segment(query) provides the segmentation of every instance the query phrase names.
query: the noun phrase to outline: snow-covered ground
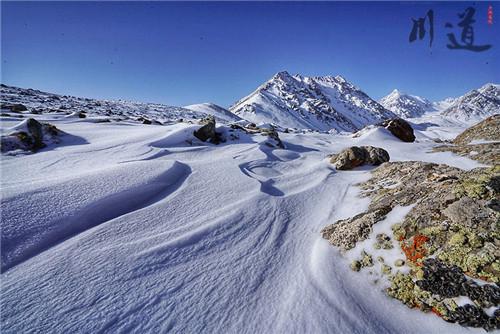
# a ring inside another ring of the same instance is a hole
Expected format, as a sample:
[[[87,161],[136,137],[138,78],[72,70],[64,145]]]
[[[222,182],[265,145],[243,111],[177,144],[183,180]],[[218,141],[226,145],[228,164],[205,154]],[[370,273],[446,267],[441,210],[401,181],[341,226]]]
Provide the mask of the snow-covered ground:
[[[336,220],[349,217],[366,209],[370,200],[357,198],[357,182],[369,179],[371,166],[338,173],[329,162],[327,156],[351,145],[371,145],[385,148],[393,160],[417,160],[443,163],[467,169],[479,166],[477,162],[445,152],[429,153],[435,138],[450,139],[464,129],[455,124],[432,125],[432,119],[417,125],[416,143],[402,143],[383,128],[367,128],[356,136],[313,133],[279,133],[287,149],[272,149],[264,144],[268,137],[260,135],[248,136],[216,146],[195,141],[187,143],[197,125],[181,123],[166,126],[134,124],[125,122],[96,123],[90,118],[80,119],[58,114],[33,116],[42,121],[48,121],[67,133],[58,145],[52,145],[34,154],[1,157],[2,218],[1,333],[49,332],[54,333],[148,332],[217,333],[481,333],[480,329],[467,329],[445,322],[436,316],[409,309],[398,301],[385,296],[381,289],[349,269],[349,260],[321,238],[320,229]],[[21,120],[2,116],[2,133],[6,133]]]

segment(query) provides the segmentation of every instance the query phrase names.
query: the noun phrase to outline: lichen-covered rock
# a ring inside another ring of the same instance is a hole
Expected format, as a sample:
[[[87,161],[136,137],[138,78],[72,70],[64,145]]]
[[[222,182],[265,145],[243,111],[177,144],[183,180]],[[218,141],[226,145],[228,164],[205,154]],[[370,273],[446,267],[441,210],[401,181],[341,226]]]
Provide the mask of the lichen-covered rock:
[[[410,307],[417,307],[426,312],[431,311],[448,321],[488,330],[500,328],[500,317],[488,316],[482,308],[498,307],[500,300],[500,183],[500,166],[488,168],[478,168],[467,171],[445,165],[419,162],[395,162],[384,164],[375,169],[370,180],[361,184],[362,196],[369,196],[372,200],[366,212],[330,225],[323,230],[323,235],[330,243],[343,249],[353,248],[357,242],[366,239],[374,224],[382,220],[396,206],[413,206],[406,216],[391,226],[394,238],[406,258],[395,261],[396,268],[407,264],[411,270],[388,275],[391,285],[387,290],[388,295],[401,301]],[[390,241],[389,235],[382,233],[375,236],[374,248],[383,250],[384,243]],[[473,301],[474,305],[457,306],[455,298],[467,297]],[[389,268],[381,261],[381,274],[388,274]],[[470,277],[493,283],[478,285]]]
[[[333,245],[339,247],[344,250],[348,250],[354,247],[358,241],[365,240],[369,235],[372,230],[372,226],[377,222],[383,219],[391,209],[390,207],[385,207],[360,214],[348,219],[341,220],[322,229],[321,231],[323,238],[328,240]]]
[[[415,137],[413,129],[410,124],[406,121],[400,118],[394,118],[396,119],[385,120],[382,124],[385,128],[389,130],[394,136],[405,142],[415,142]]]
[[[370,146],[362,146],[360,147],[354,146],[346,149],[337,154],[331,156],[330,162],[335,165],[336,169],[341,170],[348,170],[365,164],[372,165],[379,165],[390,160],[388,152],[381,148]]]

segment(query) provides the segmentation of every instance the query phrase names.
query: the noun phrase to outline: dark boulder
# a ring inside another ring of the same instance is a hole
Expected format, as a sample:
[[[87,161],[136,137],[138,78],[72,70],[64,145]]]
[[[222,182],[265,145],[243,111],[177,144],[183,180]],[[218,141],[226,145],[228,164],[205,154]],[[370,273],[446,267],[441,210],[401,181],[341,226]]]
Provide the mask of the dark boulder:
[[[9,104],[7,105],[3,105],[2,104],[1,109],[6,109],[12,112],[21,112],[26,111],[28,110],[26,106],[22,104]]]
[[[413,129],[410,124],[406,121],[400,118],[394,118],[396,119],[385,120],[381,125],[387,129],[396,137],[405,142],[415,142],[415,137]]]
[[[204,142],[209,141],[214,144],[218,144],[222,141],[221,138],[221,134],[216,132],[216,122],[214,116],[208,116],[200,121],[200,124],[203,124],[203,126],[194,132],[194,136],[200,140]]]
[[[359,166],[368,164],[371,165],[379,165],[390,160],[389,155],[387,151],[381,148],[370,146],[362,146],[360,147],[355,146],[345,149],[338,154],[331,156],[330,162],[335,165],[336,169],[341,170],[349,170]]]

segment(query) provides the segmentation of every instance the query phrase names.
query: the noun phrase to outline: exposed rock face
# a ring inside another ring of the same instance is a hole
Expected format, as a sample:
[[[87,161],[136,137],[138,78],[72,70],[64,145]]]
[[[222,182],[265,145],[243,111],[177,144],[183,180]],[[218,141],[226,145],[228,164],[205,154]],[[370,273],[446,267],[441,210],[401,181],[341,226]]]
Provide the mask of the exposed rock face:
[[[500,163],[500,115],[494,115],[469,128],[455,138],[453,142],[454,145],[445,145],[434,148],[433,151],[440,152],[449,151],[462,156],[466,156],[472,159],[479,161],[483,163],[495,165]]]
[[[208,116],[200,121],[201,124],[205,124],[202,127],[195,131],[194,132],[194,136],[204,142],[209,141],[214,144],[219,144],[221,141],[221,135],[215,131],[216,127],[216,122],[214,117],[212,116]]]
[[[4,153],[16,150],[30,151],[35,152],[46,146],[45,140],[53,142],[58,142],[57,138],[62,132],[53,125],[46,123],[41,123],[31,117],[18,126],[17,130],[7,135],[1,136],[1,152]]]
[[[345,149],[338,154],[333,155],[330,160],[331,164],[332,162],[338,170],[349,170],[359,166],[367,164],[372,165],[379,165],[390,160],[388,152],[381,148],[370,146],[362,146],[360,147],[354,146],[349,148]]]
[[[492,318],[484,312],[483,308],[498,307],[500,300],[500,217],[500,166],[464,171],[450,166],[419,162],[395,162],[383,164],[374,170],[372,179],[360,185],[364,196],[369,196],[372,201],[367,211],[345,220],[341,220],[324,228],[321,234],[332,244],[346,250],[353,248],[357,242],[367,239],[372,230],[372,226],[383,219],[396,206],[415,205],[400,222],[392,225],[393,239],[388,241],[386,236],[377,236],[376,243],[393,241],[398,245],[410,270],[405,272],[398,271],[388,276],[391,285],[387,291],[388,295],[401,301],[410,307],[418,307],[424,312],[432,311],[447,321],[456,322],[465,326],[482,327],[488,330],[500,328],[500,308]],[[456,298],[461,296],[470,298],[476,305],[458,306]],[[479,286],[468,277],[476,278],[493,283]],[[360,270],[364,265],[355,263],[350,265],[355,270]],[[392,271],[384,267],[382,272],[387,275]]]
[[[387,129],[396,137],[405,142],[415,142],[415,137],[413,129],[410,124],[406,121],[400,118],[394,118],[396,119],[386,120],[381,124]]]

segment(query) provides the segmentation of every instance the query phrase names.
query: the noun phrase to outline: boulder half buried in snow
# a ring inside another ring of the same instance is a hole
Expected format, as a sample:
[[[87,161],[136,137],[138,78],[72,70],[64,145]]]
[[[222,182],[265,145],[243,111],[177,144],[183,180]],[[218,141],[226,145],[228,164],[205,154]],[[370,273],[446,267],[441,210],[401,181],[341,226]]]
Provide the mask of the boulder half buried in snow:
[[[35,152],[44,147],[49,143],[57,142],[59,141],[58,136],[63,133],[53,125],[46,123],[41,123],[30,117],[15,127],[14,127],[12,132],[1,137],[1,152],[4,153],[16,150],[29,151]]]
[[[415,137],[413,129],[410,124],[406,121],[400,118],[396,118],[394,119],[387,120],[380,124],[387,129],[396,137],[405,142],[415,142]]]
[[[204,142],[209,141],[214,144],[219,144],[221,141],[221,135],[215,131],[216,127],[216,122],[214,116],[208,116],[199,122],[204,125],[193,133],[195,137]]]
[[[387,151],[381,148],[370,146],[362,146],[360,147],[354,146],[343,150],[338,154],[333,155],[330,160],[331,164],[332,162],[338,170],[349,170],[359,166],[366,165],[379,165],[390,160],[390,157]]]

